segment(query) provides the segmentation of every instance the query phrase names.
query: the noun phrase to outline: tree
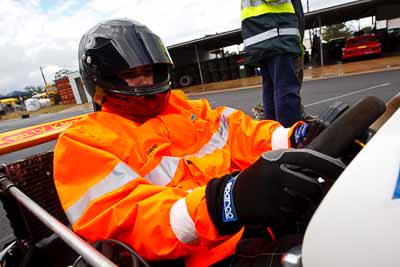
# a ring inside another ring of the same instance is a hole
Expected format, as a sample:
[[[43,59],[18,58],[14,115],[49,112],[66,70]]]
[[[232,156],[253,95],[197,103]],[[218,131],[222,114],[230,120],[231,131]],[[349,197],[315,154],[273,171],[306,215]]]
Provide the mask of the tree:
[[[30,86],[25,86],[24,89],[25,91],[30,92],[33,94],[42,93],[44,92],[44,87],[42,86],[36,86],[28,85]]]
[[[36,86],[36,92],[39,93],[44,93],[45,91],[45,90],[44,86],[39,85],[41,86]]]
[[[23,90],[27,91],[28,92],[35,92],[36,87],[31,85],[27,86],[25,86]]]
[[[351,31],[345,23],[339,23],[341,24],[332,25],[325,28],[322,34],[324,40],[328,40],[341,37],[348,37],[352,36],[352,32]]]

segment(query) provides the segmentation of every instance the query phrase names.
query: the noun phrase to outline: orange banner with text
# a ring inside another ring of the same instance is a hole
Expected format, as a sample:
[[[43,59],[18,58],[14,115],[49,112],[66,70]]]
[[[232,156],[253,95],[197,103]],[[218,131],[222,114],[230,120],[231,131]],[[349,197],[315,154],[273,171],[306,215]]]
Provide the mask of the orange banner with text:
[[[88,115],[80,115],[78,116],[72,117],[29,127],[11,131],[3,133],[0,133],[0,155],[8,153],[29,147],[47,142],[53,140],[57,138],[59,134],[69,127],[72,123],[77,121]]]

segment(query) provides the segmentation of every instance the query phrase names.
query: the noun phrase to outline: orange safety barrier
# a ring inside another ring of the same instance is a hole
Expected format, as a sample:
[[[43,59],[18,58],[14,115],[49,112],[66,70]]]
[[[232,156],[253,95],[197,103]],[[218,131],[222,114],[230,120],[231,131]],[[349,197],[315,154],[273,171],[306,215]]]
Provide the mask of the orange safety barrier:
[[[87,116],[86,114],[46,123],[25,128],[15,130],[3,133],[0,133],[0,155],[12,152],[29,147],[47,142],[53,140],[57,138],[59,134],[69,127],[72,123],[81,119]]]

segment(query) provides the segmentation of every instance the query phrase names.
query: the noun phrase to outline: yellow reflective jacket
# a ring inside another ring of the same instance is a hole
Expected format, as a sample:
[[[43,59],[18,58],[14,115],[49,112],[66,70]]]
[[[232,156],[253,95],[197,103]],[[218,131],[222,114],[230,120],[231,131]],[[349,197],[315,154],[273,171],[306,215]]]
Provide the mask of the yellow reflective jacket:
[[[296,3],[297,11],[291,0],[241,0],[242,35],[244,46],[246,60],[246,64],[258,66],[260,61],[269,57],[281,54],[291,55],[296,58],[302,54],[301,44],[302,40],[302,33],[299,29],[299,19],[303,13],[300,0],[292,0]]]
[[[209,217],[205,200],[205,186],[209,180],[245,168],[258,159],[261,153],[276,148],[288,148],[291,129],[285,129],[276,121],[255,121],[240,111],[225,107],[212,109],[206,100],[186,100],[172,93],[167,108],[163,113],[140,125],[132,121],[107,111],[97,112],[78,122],[61,134],[55,147],[54,170],[55,183],[62,205],[75,232],[92,242],[101,239],[113,238],[128,244],[149,260],[158,260],[184,257],[188,266],[206,266],[233,254],[235,245],[240,236],[219,236]]]

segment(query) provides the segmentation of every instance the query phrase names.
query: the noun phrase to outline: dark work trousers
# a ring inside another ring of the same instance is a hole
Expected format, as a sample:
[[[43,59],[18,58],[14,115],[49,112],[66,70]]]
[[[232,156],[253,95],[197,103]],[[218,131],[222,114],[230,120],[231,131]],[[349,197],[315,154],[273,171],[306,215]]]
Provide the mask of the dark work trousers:
[[[285,127],[289,127],[301,119],[301,104],[300,91],[301,85],[296,75],[296,70],[294,60],[292,56],[282,54],[284,55],[278,55],[267,58],[260,62],[260,66],[263,86],[262,94],[263,98],[264,112],[265,119],[269,119],[278,121]]]

